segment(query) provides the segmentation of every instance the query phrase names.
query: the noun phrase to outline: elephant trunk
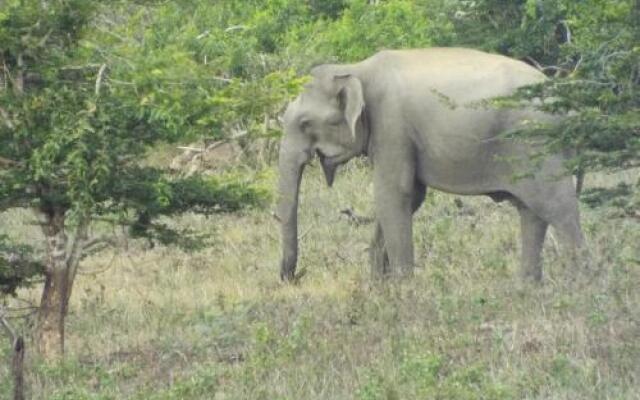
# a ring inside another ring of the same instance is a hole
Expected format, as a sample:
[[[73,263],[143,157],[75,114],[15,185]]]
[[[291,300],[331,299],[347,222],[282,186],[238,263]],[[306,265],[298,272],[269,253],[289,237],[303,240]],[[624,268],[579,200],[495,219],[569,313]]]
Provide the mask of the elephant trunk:
[[[297,262],[298,246],[298,232],[297,221],[299,192],[302,174],[304,167],[311,156],[310,152],[306,150],[292,149],[285,136],[281,146],[279,158],[279,199],[277,213],[279,219],[281,223],[282,245],[282,255],[280,276],[283,281],[292,281],[295,276],[295,271]]]

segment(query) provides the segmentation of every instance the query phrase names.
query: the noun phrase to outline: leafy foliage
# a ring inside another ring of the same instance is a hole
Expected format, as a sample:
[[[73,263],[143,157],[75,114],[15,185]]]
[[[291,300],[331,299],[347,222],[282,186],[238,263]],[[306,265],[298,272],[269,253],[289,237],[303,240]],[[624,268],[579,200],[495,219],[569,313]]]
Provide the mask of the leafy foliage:
[[[193,211],[207,214],[236,211],[246,206],[263,204],[270,193],[247,174],[224,178],[197,176],[188,177],[170,176],[162,168],[146,166],[144,160],[156,144],[207,136],[223,138],[231,124],[264,120],[264,115],[275,112],[274,105],[295,90],[298,80],[288,71],[268,73],[246,84],[231,77],[211,78],[212,69],[223,63],[215,58],[210,64],[197,53],[196,20],[185,32],[176,25],[176,9],[173,4],[141,4],[119,2],[103,7],[97,2],[69,0],[25,0],[5,2],[0,13],[0,63],[2,67],[0,98],[0,210],[16,207],[29,207],[46,216],[57,215],[66,220],[66,230],[87,222],[97,215],[137,215],[137,218],[118,218],[118,222],[132,225],[134,233],[180,244],[183,237],[167,227],[159,237],[150,227],[160,227],[154,220],[164,216]],[[25,267],[17,271],[14,253],[0,251],[0,277],[7,292],[13,291],[20,281],[39,271],[28,262],[19,262]],[[247,96],[247,91],[256,92],[254,97]]]
[[[640,3],[634,0],[618,0],[606,2],[591,0],[582,2],[533,0],[506,2],[499,0],[485,0],[473,2],[462,2],[456,22],[457,42],[494,51],[522,59],[539,67],[552,78],[542,84],[522,89],[515,99],[516,105],[523,99],[535,101],[543,111],[567,116],[562,123],[552,126],[536,126],[522,130],[521,134],[545,139],[548,151],[575,150],[576,156],[568,166],[576,171],[597,170],[616,171],[637,168],[640,164],[640,50],[638,44],[640,37]],[[635,202],[630,198],[640,190],[640,179],[632,186],[627,187],[627,199],[621,202],[632,207]],[[608,189],[592,191],[588,201],[593,204],[593,196],[598,193],[606,200]],[[619,198],[622,192],[614,190]]]
[[[33,249],[25,245],[15,245],[4,235],[0,235],[0,294],[5,295],[14,295],[16,290],[20,287],[28,285],[32,278],[42,273],[44,268],[40,263],[33,261]]]

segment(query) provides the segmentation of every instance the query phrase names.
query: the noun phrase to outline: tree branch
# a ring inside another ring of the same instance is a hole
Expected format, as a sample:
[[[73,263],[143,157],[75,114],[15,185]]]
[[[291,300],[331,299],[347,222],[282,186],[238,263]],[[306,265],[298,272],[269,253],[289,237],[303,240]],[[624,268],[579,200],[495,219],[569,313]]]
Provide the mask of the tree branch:
[[[53,29],[49,29],[49,31],[43,36],[39,42],[38,41],[37,47],[41,47],[45,45],[51,35],[53,31]]]
[[[0,115],[3,119],[6,127],[12,130],[13,130],[15,126],[14,125],[5,109],[1,107],[0,108]]]
[[[568,72],[568,69],[563,67],[554,65],[544,66],[540,64],[540,63],[530,56],[525,56],[524,58],[525,60],[530,62],[534,67],[544,73],[545,72],[549,70],[556,71],[555,76],[556,76],[562,72]]]
[[[90,217],[87,215],[83,215],[80,219],[70,244],[65,262],[68,272],[68,282],[73,282],[75,278],[80,260],[81,260],[83,252],[85,248],[85,242],[87,238],[87,233],[90,222]],[[69,289],[68,294],[70,295],[71,291]]]
[[[16,95],[20,95],[24,93],[24,72],[22,69],[24,65],[24,60],[22,54],[18,54],[17,59],[17,65],[18,69],[17,71],[17,75],[14,81],[14,92]]]
[[[6,309],[2,306],[0,306],[0,322],[7,333],[11,339],[11,340],[13,344],[17,340],[17,336],[15,331],[7,320],[6,317]]]
[[[19,166],[22,164],[21,163],[16,161],[5,158],[0,156],[0,167],[12,167]]]
[[[100,93],[100,89],[103,77],[105,71],[107,66],[106,64],[102,64],[98,72],[96,80],[95,89],[95,93],[98,97]]]
[[[95,238],[94,239],[87,241],[84,243],[82,253],[85,253],[89,251],[93,250],[92,248],[102,245],[110,246],[114,247],[117,245],[117,241],[105,236],[101,237]]]
[[[101,68],[103,64],[89,63],[90,64],[80,65],[68,65],[60,68],[60,70],[65,71],[79,71],[89,69],[97,69]]]

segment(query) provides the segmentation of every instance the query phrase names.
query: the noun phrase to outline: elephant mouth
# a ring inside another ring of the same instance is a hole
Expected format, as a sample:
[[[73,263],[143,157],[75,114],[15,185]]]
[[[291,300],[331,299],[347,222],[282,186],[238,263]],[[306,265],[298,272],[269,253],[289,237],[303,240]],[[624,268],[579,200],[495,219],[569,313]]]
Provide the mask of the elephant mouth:
[[[329,157],[324,154],[320,151],[316,149],[316,153],[320,161],[321,166],[326,179],[327,185],[330,187],[332,187],[334,180],[336,171],[339,164],[340,163],[336,162],[339,156]]]
[[[319,150],[316,150],[316,154],[318,155],[326,180],[328,186],[332,187],[334,180],[336,171],[339,166],[345,163],[355,156],[356,156],[356,153],[349,151],[345,152],[345,153],[333,156],[327,156]]]

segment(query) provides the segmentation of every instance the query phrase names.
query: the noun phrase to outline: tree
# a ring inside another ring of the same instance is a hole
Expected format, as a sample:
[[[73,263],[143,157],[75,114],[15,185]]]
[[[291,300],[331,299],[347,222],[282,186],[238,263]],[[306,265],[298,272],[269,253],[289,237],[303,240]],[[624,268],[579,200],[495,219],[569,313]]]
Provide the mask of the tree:
[[[523,100],[536,99],[542,110],[568,116],[560,126],[536,126],[515,133],[544,140],[548,151],[575,149],[576,155],[567,167],[575,171],[610,171],[629,170],[640,166],[640,23],[640,0],[616,0],[604,2],[595,0],[577,2],[568,0],[521,0],[510,2],[499,0],[483,0],[472,2],[458,2],[448,11],[455,21],[456,43],[498,52],[521,59],[539,68],[552,79],[542,84],[522,89],[516,97],[502,100],[505,104],[517,105]],[[593,188],[585,192],[583,199],[591,205],[609,204],[619,209],[622,215],[638,218],[640,214],[640,178],[633,185],[623,184],[615,188]]]
[[[164,61],[174,68],[191,68],[197,73],[195,79],[174,85],[162,80],[163,66],[146,64],[143,58],[128,58],[124,52],[134,52],[129,39],[124,38],[98,45],[90,40],[101,36],[97,15],[108,21],[110,9],[101,9],[98,2],[82,0],[6,0],[0,12],[0,61],[2,76],[0,94],[0,210],[17,207],[33,209],[43,232],[45,256],[42,272],[45,280],[34,335],[38,352],[46,358],[58,358],[64,353],[64,323],[75,277],[81,260],[101,239],[90,237],[90,225],[97,217],[130,227],[131,233],[173,243],[185,236],[169,226],[158,222],[158,217],[191,211],[206,213],[228,212],[263,203],[269,192],[250,177],[238,175],[223,177],[197,175],[188,177],[172,176],[162,169],[144,162],[147,153],[157,143],[194,137],[211,126],[211,120],[198,121],[211,106],[205,100],[214,97],[220,86],[212,80],[200,80],[193,60],[182,53],[176,58]],[[0,277],[11,263],[11,252],[0,252]],[[189,94],[195,106],[182,112],[183,102]],[[124,2],[121,7],[132,7]]]

